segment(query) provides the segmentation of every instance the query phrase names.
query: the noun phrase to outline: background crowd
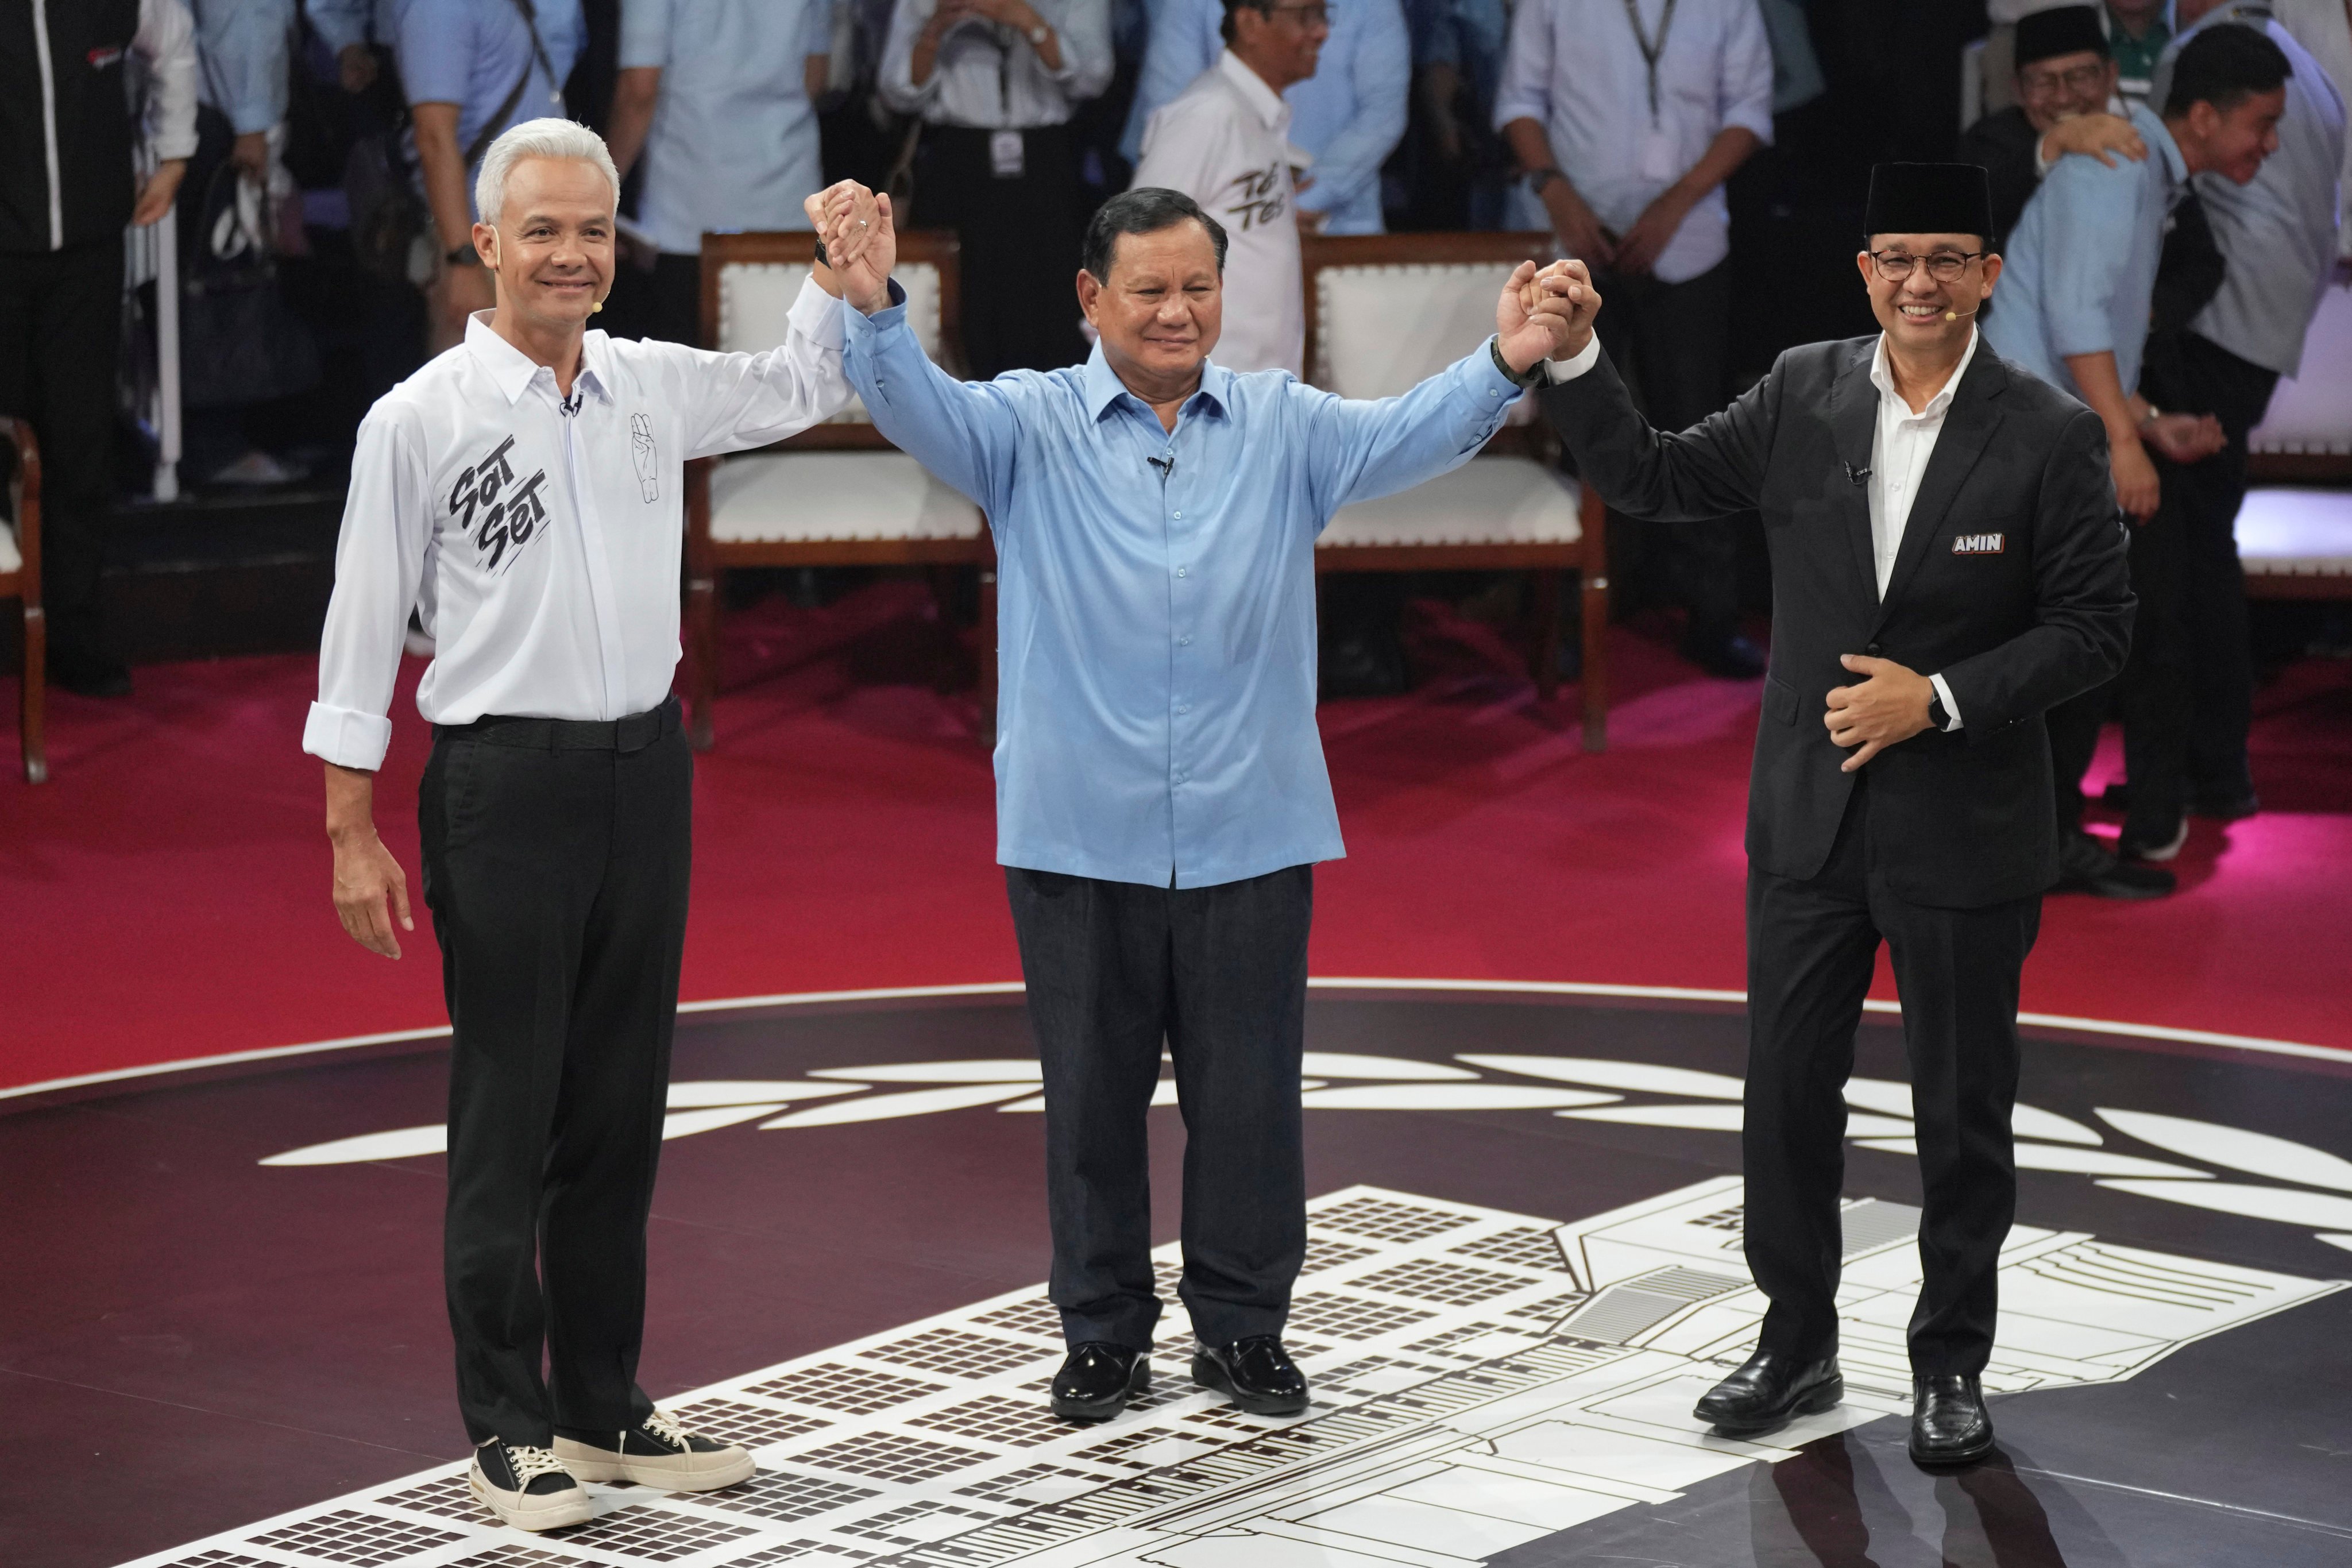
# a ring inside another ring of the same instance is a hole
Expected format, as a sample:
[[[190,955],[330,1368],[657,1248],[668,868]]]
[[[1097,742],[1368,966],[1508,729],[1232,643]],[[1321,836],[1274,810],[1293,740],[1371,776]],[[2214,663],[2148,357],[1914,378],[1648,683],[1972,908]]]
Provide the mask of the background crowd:
[[[2204,26],[2245,24],[2288,53],[2294,84],[2275,155],[2253,184],[2179,170],[2157,291],[2144,401],[2210,418],[2210,450],[2158,446],[2174,587],[2147,584],[2177,626],[2139,688],[2179,699],[2134,710],[2170,801],[2228,816],[2254,808],[2243,757],[2249,635],[2229,529],[2245,484],[2245,438],[2342,264],[2336,210],[2352,37],[2344,0],[2116,0],[2054,8],[2041,0],[0,0],[0,410],[28,414],[45,435],[53,682],[94,696],[130,689],[97,612],[108,515],[142,466],[134,363],[154,285],[125,291],[121,232],[169,216],[177,226],[188,474],[203,486],[334,483],[365,408],[493,301],[469,240],[473,169],[506,126],[559,112],[602,131],[623,174],[626,260],[601,324],[620,336],[699,337],[698,245],[709,230],[803,228],[802,196],[845,176],[892,192],[903,228],[952,228],[961,237],[965,373],[1068,364],[1087,353],[1070,287],[1086,219],[1137,179],[1181,185],[1225,220],[1257,279],[1293,277],[1299,236],[1488,228],[1548,229],[1601,276],[1607,345],[1662,426],[1702,418],[1793,343],[1871,330],[1852,268],[1870,164],[1963,156],[1991,170],[1999,225],[2020,224],[2059,159],[2144,166],[2182,39]],[[1618,615],[1663,616],[1688,660],[1727,678],[1761,673],[1755,614],[1769,603],[1758,525],[1739,521],[1619,529],[1612,574]],[[1326,602],[1326,690],[1375,691],[1402,683],[1395,583],[1361,581]],[[1223,363],[1302,370],[1296,288],[1232,301]],[[2073,867],[2077,885],[2123,897],[2166,889],[2110,862]],[[2163,804],[2126,847],[2161,858],[2179,811]],[[2042,268],[2083,269],[2085,246],[2047,241]]]

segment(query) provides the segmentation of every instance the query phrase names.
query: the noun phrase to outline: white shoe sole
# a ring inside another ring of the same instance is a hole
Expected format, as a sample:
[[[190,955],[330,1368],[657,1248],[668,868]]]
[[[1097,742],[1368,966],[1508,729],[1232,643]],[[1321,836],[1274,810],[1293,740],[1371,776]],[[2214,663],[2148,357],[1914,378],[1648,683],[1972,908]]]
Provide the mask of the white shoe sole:
[[[718,1452],[676,1456],[643,1456],[625,1458],[559,1436],[554,1440],[553,1450],[568,1470],[581,1481],[624,1482],[688,1492],[715,1491],[741,1482],[755,1474],[756,1466],[750,1453],[737,1446]]]
[[[519,1507],[499,1500],[520,1494],[502,1492],[489,1485],[478,1467],[468,1473],[468,1488],[475,1500],[503,1523],[527,1531],[539,1532],[562,1529],[587,1522],[594,1517],[596,1508],[582,1486],[576,1501],[544,1506]],[[575,1472],[575,1479],[586,1480]]]
[[[2185,814],[2174,837],[2166,844],[2145,847],[2138,850],[2137,858],[2149,862],[2165,863],[2173,860],[2182,849],[2189,835],[2189,824]]]

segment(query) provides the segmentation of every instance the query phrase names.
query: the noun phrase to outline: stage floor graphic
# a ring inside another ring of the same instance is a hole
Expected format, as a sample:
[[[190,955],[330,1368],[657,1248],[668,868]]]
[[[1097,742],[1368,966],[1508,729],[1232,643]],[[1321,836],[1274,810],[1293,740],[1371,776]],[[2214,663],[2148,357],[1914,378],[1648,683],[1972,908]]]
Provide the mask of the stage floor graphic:
[[[1916,1174],[1898,1034],[1880,1019],[1864,1027],[1850,1110],[1842,1333],[1846,1403],[1751,1442],[1709,1434],[1689,1407],[1752,1344],[1762,1305],[1744,1270],[1737,1131],[1741,1019],[1724,1006],[1628,998],[1318,992],[1309,1013],[1310,1247],[1286,1337],[1316,1386],[1304,1417],[1255,1419],[1190,1384],[1173,1242],[1155,1254],[1165,1300],[1151,1393],[1117,1422],[1076,1427],[1044,1408],[1061,1341],[1042,1286],[1037,1081],[1015,995],[712,1009],[683,1021],[656,1222],[646,1384],[689,1426],[754,1447],[761,1475],[704,1497],[601,1486],[594,1522],[543,1538],[496,1528],[467,1494],[437,1313],[438,1056],[320,1058],[247,1076],[134,1089],[0,1116],[0,1177],[30,1173],[31,1249],[60,1285],[45,1321],[16,1300],[0,1339],[0,1382],[18,1413],[0,1497],[0,1557],[46,1568],[136,1562],[140,1568],[1357,1568],[1663,1564],[1853,1568],[2297,1568],[2352,1562],[2352,1163],[2340,1155],[2352,1077],[2335,1064],[2036,1038],[2020,1112],[2021,1217],[2002,1256],[2000,1342],[1986,1378],[2003,1452],[1961,1476],[1919,1472],[1901,1452],[1909,1391],[1903,1337],[1918,1284]],[[1172,1109],[1153,1116],[1160,1235],[1172,1233],[1181,1132]],[[118,1509],[76,1531],[58,1505],[110,1479]],[[93,1250],[91,1215],[110,1211],[122,1240]]]

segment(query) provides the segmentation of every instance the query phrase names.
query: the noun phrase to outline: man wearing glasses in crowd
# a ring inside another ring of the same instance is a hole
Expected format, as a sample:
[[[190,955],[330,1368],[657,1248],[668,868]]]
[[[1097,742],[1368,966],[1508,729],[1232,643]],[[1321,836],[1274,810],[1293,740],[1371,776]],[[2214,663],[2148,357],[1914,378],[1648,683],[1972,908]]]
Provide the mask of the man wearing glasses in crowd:
[[[1571,260],[1570,320],[1542,405],[1591,484],[1627,515],[1702,520],[1756,507],[1771,547],[1775,632],[1758,735],[1747,839],[1749,1049],[1743,1129],[1746,1259],[1769,1304],[1754,1356],[1700,1401],[1695,1414],[1729,1435],[1757,1435],[1843,1399],[1838,1348],[1844,1086],[1880,942],[1887,943],[1901,997],[1923,1184],[1922,1292],[1907,1332],[1916,1400],[1908,1449],[1922,1465],[1964,1464],[1991,1450],[1979,1380],[1994,1339],[1999,1256],[2013,1218],[2016,1183],[2010,1125],[2021,1067],[2016,1024],[2021,971],[2058,867],[2043,711],[2110,677],[2124,660],[2133,608],[2099,417],[1985,348],[1974,320],[2002,277],[1983,171],[1955,164],[1883,164],[1874,173],[1859,266],[1880,334],[1791,349],[1731,406],[1677,434],[1656,431],[1637,413],[1591,329],[1601,300]]]
[[[2116,96],[2116,70],[2095,5],[2063,5],[2029,15],[2015,24],[2014,49],[2017,103],[1983,116],[1961,137],[1958,159],[1987,169],[1996,234],[2008,235],[2041,182],[2060,157],[2071,153],[2096,156],[2112,167],[2118,153],[2136,162],[2147,157],[2147,148]]]

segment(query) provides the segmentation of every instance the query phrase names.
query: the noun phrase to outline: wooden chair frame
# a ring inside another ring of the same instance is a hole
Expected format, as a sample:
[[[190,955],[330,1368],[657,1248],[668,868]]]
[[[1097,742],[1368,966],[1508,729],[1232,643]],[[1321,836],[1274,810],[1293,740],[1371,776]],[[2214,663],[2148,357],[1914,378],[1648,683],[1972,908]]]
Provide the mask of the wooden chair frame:
[[[995,555],[985,521],[977,538],[782,542],[719,542],[710,536],[709,480],[716,458],[689,462],[686,475],[689,739],[697,750],[709,750],[714,742],[712,709],[717,688],[720,574],[733,568],[887,565],[971,566],[979,570],[981,592],[981,698],[982,739],[992,741],[997,681]],[[728,265],[769,264],[806,267],[814,261],[815,236],[803,232],[706,234],[701,242],[700,314],[703,342],[719,342],[721,275]],[[898,236],[898,261],[935,266],[940,279],[940,359],[952,369],[960,342],[959,242],[951,231],[912,231]],[[761,450],[775,452],[825,450],[897,450],[871,424],[824,423]]]
[[[1608,597],[1606,507],[1590,485],[1580,485],[1580,539],[1571,543],[1318,546],[1315,557],[1318,574],[1344,572],[1451,570],[1517,571],[1529,573],[1533,601],[1528,657],[1530,673],[1541,700],[1552,700],[1559,686],[1553,655],[1559,630],[1559,574],[1575,570],[1580,582],[1582,744],[1589,752],[1605,750]],[[1554,237],[1542,232],[1465,232],[1302,237],[1306,297],[1306,362],[1310,381],[1320,368],[1317,274],[1326,267],[1547,262],[1558,255]],[[1507,425],[1488,442],[1488,452],[1531,457],[1549,465],[1557,458],[1559,445],[1541,418],[1525,425]]]
[[[41,469],[38,444],[29,423],[0,415],[0,432],[14,447],[16,459],[15,474],[11,481],[20,564],[15,572],[0,573],[0,599],[14,598],[19,603],[23,656],[20,687],[20,749],[23,772],[28,784],[41,784],[48,778],[45,747],[46,618],[41,597],[40,506]]]

